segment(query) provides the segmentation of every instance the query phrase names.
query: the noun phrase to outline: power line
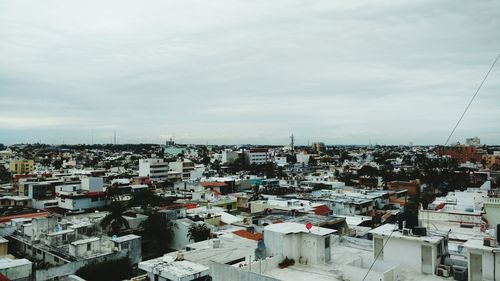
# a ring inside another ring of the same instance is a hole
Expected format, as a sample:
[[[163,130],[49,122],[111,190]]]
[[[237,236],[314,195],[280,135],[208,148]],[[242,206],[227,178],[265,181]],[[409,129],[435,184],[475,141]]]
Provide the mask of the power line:
[[[499,53],[493,62],[485,76],[466,107],[464,111],[461,115],[458,121],[451,132],[447,139],[445,143],[445,147],[447,145],[450,139],[463,118],[466,113],[485,82],[493,68],[499,59],[500,57],[500,53]],[[374,265],[383,251],[386,245],[389,241],[398,226],[397,224],[390,234],[380,250],[377,254],[374,260],[365,275],[362,281],[366,281],[365,280],[372,269]]]
[[[494,66],[500,57],[500,53],[499,53],[488,71],[474,94],[466,107],[464,111],[461,115],[458,121],[451,132],[446,141],[444,145],[446,146],[460,123],[468,110],[470,106],[474,100],[489,75]]]
[[[362,281],[366,281],[365,280],[373,267],[375,263],[379,257],[380,255],[383,251],[386,245],[389,241],[392,235],[396,230],[398,228],[398,224],[396,224],[394,229],[393,229],[385,242],[382,246],[382,247],[376,256],[374,260],[369,268],[367,272],[362,280]]]

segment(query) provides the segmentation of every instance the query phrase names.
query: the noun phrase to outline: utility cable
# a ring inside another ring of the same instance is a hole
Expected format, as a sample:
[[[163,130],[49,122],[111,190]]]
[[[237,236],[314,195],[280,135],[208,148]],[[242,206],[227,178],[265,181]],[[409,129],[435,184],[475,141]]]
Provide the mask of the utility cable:
[[[500,57],[500,53],[499,53],[494,61],[477,89],[466,107],[447,139],[444,145],[445,146],[446,146],[457,128],[461,122],[466,113],[482,87],[484,83],[488,77],[493,68],[499,59]]]

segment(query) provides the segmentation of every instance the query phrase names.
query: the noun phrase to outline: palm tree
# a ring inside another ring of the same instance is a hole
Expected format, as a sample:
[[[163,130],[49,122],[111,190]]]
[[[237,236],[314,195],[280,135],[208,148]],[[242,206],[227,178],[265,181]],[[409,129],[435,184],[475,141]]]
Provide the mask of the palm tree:
[[[100,225],[103,229],[110,228],[111,230],[111,234],[116,235],[122,228],[126,228],[126,229],[130,228],[128,221],[124,218],[123,214],[127,211],[127,207],[123,204],[118,202],[114,202],[108,206],[108,215],[105,216],[100,223]]]
[[[155,212],[150,214],[146,220],[141,223],[141,227],[143,228],[142,235],[145,239],[150,240],[154,246],[154,252],[158,255],[162,255],[168,250],[168,246],[174,237],[174,230],[175,224],[169,219],[168,219],[164,213]]]
[[[189,227],[188,234],[188,236],[190,240],[194,240],[194,242],[197,242],[205,240],[209,238],[210,236],[210,230],[205,223],[195,223]]]

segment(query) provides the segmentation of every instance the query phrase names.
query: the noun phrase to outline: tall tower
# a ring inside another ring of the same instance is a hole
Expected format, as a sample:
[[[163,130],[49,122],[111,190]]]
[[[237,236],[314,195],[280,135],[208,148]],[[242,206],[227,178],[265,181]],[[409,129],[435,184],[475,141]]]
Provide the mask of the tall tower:
[[[293,152],[294,150],[294,137],[293,132],[290,137],[290,147]]]
[[[116,145],[116,130],[114,133],[114,145]]]

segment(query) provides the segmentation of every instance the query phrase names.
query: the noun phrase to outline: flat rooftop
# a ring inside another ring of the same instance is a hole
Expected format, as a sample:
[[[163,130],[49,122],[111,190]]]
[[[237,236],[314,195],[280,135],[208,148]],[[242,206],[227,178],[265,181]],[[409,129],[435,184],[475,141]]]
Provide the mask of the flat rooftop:
[[[330,229],[321,227],[314,226],[309,230],[307,229],[305,224],[296,223],[292,222],[287,222],[283,223],[278,223],[269,225],[264,228],[264,231],[269,231],[286,234],[291,233],[307,233],[315,235],[319,235],[321,236],[335,233],[338,231]]]
[[[436,244],[440,242],[443,238],[443,236],[434,234],[427,230],[427,236],[404,235],[397,229],[397,225],[391,224],[385,224],[378,227],[368,232],[374,235],[385,236],[391,236],[391,239],[395,238],[423,242],[427,242],[432,244]]]
[[[214,247],[214,239],[199,242],[186,245],[186,247],[193,250],[183,251],[184,259],[193,262],[207,266],[209,267],[210,261],[226,264],[242,258],[253,256],[254,252],[257,247],[257,241],[240,237],[240,236],[232,234],[227,234],[219,238],[220,243],[218,247]],[[170,256],[176,256],[176,252],[166,254]]]
[[[203,274],[200,276],[208,275],[209,271],[209,267],[195,263],[185,260],[180,261],[176,261],[174,257],[170,256],[165,256],[158,258],[141,262],[139,264],[139,268],[145,271],[159,274],[163,277],[168,278],[174,276],[180,279],[186,277],[198,274]]]

